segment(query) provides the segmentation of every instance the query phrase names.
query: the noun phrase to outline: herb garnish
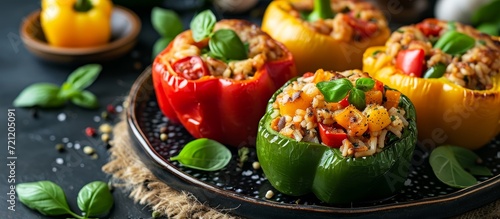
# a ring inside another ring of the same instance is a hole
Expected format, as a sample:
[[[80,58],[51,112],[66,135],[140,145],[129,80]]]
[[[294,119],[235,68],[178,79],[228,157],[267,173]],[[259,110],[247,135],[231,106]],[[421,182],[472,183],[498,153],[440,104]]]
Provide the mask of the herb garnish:
[[[430,156],[429,161],[434,173],[439,180],[452,187],[459,188],[465,188],[476,184],[479,181],[472,175],[487,176],[491,176],[492,174],[488,168],[477,164],[477,162],[480,158],[473,152],[465,148],[448,145],[443,146],[439,146],[432,151]]]
[[[183,25],[180,18],[174,11],[158,7],[152,8],[151,16],[151,20],[153,27],[161,36],[155,43],[153,47],[153,52],[152,56],[153,58],[168,46],[168,45],[177,35],[183,31]]]
[[[464,53],[470,49],[475,46],[475,39],[465,34],[459,32],[455,30],[449,30],[438,40],[434,46],[434,48],[438,48],[442,50],[444,52],[448,54],[455,55],[463,54]]]
[[[324,96],[326,102],[337,102],[343,99],[348,95],[348,102],[355,106],[357,108],[361,110],[366,107],[365,94],[364,92],[371,90],[375,84],[375,80],[368,78],[358,78],[355,83],[355,87],[348,79],[343,78],[331,81],[325,81],[317,83],[317,87]]]
[[[60,87],[54,84],[46,83],[35,83],[25,88],[16,98],[12,104],[16,107],[30,107],[37,106],[45,108],[50,108],[61,107],[69,100],[74,104],[81,107],[93,109],[98,107],[99,105],[97,98],[93,93],[84,89],[90,86],[97,78],[102,68],[100,64],[89,64],[78,68],[68,76],[67,80]]]
[[[230,150],[225,146],[218,142],[210,139],[204,138],[200,138],[187,143],[178,155],[170,158],[171,161],[179,161],[183,165],[190,168],[207,171],[215,171],[219,170],[223,168],[228,164],[232,157]]]
[[[197,42],[201,41],[208,37],[209,39],[209,50],[207,54],[212,57],[226,61],[231,60],[239,60],[247,58],[248,54],[248,50],[237,34],[233,30],[227,29],[221,29],[213,32],[216,22],[216,18],[214,14],[209,10],[205,10],[194,17],[190,24],[191,32],[192,30],[193,39]]]
[[[78,207],[84,214],[81,216],[71,211],[67,202],[64,192],[60,186],[50,181],[39,181],[37,182],[23,183],[16,185],[16,191],[21,202],[30,208],[39,211],[41,214],[49,216],[68,215],[78,219],[86,219],[90,217],[94,217],[107,214],[110,210],[114,202],[113,197],[109,190],[107,183],[96,181],[90,183],[86,185],[79,191],[77,199]]]

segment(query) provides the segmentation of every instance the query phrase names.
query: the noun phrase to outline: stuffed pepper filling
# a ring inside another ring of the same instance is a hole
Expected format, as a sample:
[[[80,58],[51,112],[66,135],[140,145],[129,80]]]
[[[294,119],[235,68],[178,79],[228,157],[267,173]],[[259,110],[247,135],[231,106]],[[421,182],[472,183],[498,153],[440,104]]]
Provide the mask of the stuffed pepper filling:
[[[382,29],[387,27],[387,23],[385,18],[381,11],[369,2],[348,0],[326,0],[327,5],[320,5],[320,1],[306,1],[294,2],[292,8],[288,13],[301,21],[305,26],[314,31],[321,34],[328,35],[335,39],[348,42],[353,41],[361,41],[377,35]],[[326,9],[321,7],[327,7],[331,11],[330,16],[318,16],[321,18],[312,18],[311,13]]]
[[[371,79],[368,74],[358,70],[352,70],[341,72],[332,72],[319,70],[314,73],[307,73],[283,88],[282,93],[278,94],[275,101],[272,105],[273,109],[270,127],[284,136],[290,137],[298,141],[318,143],[334,148],[339,148],[344,157],[361,157],[370,156],[383,150],[388,141],[401,138],[403,129],[409,125],[405,114],[405,110],[399,106],[401,94],[397,91],[385,88],[381,82]]]
[[[404,73],[411,76],[426,78],[439,78],[443,77],[457,85],[470,89],[477,90],[487,90],[493,87],[492,77],[498,74],[500,70],[500,41],[492,36],[482,33],[470,26],[455,22],[447,22],[434,19],[427,19],[422,22],[415,25],[406,26],[402,27],[393,33],[387,42],[385,51],[377,51],[369,58],[373,61],[388,58],[392,60],[393,64]]]
[[[228,30],[233,30],[245,45],[246,54],[243,59],[227,59],[219,57],[213,55],[215,52],[210,50],[208,38],[197,42],[193,39],[192,31],[186,31],[177,36],[172,43],[171,49],[160,57],[165,63],[169,63],[173,68],[176,73],[187,79],[195,80],[205,76],[212,76],[237,80],[244,80],[249,79],[267,62],[281,59],[285,56],[282,48],[268,35],[255,25],[247,21],[239,20],[221,20],[215,24],[214,31],[225,29]]]

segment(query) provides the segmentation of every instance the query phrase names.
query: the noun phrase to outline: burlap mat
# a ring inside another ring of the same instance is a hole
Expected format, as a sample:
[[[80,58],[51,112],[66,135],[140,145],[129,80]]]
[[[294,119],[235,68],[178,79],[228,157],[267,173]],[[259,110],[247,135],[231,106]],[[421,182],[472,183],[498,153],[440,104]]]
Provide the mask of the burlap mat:
[[[139,159],[132,148],[132,141],[128,133],[127,123],[123,120],[115,125],[113,132],[113,146],[110,150],[110,161],[102,168],[104,172],[112,175],[112,181],[114,186],[120,188],[125,192],[130,193],[130,197],[136,202],[149,206],[153,210],[169,218],[217,218],[221,219],[230,218],[238,218],[220,209],[213,209],[197,201],[195,197],[185,192],[180,192],[171,188],[162,182],[149,171]],[[479,218],[484,219],[500,219],[500,199],[495,202],[487,205],[483,207],[466,213],[454,218],[459,219]]]

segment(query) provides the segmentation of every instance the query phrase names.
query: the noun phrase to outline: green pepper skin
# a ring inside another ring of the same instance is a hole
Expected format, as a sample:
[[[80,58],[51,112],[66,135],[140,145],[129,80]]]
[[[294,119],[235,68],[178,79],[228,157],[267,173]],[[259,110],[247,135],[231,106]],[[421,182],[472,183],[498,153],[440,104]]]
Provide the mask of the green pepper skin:
[[[403,186],[409,172],[411,161],[417,138],[416,117],[414,106],[406,96],[401,95],[401,100],[399,105],[405,109],[409,124],[403,131],[402,138],[395,140],[393,144],[385,145],[383,151],[372,156],[361,158],[343,157],[339,149],[327,147],[321,144],[306,142],[298,142],[294,139],[282,136],[270,127],[271,117],[273,110],[272,105],[277,95],[282,92],[283,88],[292,82],[290,81],[277,91],[268,102],[266,113],[260,121],[259,126],[256,149],[258,158],[265,175],[274,188],[287,195],[298,196],[313,192],[318,199],[326,203],[333,204],[367,201],[389,197]]]

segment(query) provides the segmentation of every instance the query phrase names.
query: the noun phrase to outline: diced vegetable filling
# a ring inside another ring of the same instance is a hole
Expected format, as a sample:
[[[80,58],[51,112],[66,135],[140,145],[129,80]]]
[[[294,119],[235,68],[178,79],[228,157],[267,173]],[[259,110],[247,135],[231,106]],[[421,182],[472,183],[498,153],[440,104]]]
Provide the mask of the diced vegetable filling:
[[[195,42],[190,31],[179,34],[171,43],[172,49],[162,57],[165,63],[170,63],[176,72],[187,79],[194,80],[198,79],[204,76],[213,76],[238,80],[245,80],[250,78],[267,62],[282,59],[285,54],[280,45],[268,35],[255,25],[247,21],[239,20],[221,20],[215,24],[214,31],[225,29],[229,29],[234,31],[245,45],[247,52],[247,58],[240,60],[225,60],[214,57],[208,47],[209,41],[206,39],[199,42]]]
[[[343,156],[351,156],[358,157],[369,156],[381,151],[386,144],[389,134],[400,139],[404,127],[408,126],[404,110],[398,106],[401,94],[397,91],[384,88],[383,84],[370,78],[367,74],[357,70],[353,70],[341,72],[333,72],[318,70],[315,74],[307,73],[284,88],[282,92],[277,97],[273,105],[274,110],[272,114],[271,128],[283,135],[301,141],[319,143],[335,148],[339,148]]]
[[[307,12],[313,11],[313,7],[320,7],[317,5],[313,5],[311,1],[303,1],[295,2],[293,10],[290,11],[290,14],[303,21],[304,24],[312,30],[322,34],[327,35],[339,40],[350,41],[360,41],[370,38],[378,33],[380,29],[387,26],[387,23],[381,11],[375,7],[372,3],[364,1],[342,0],[332,0],[328,6],[331,7],[333,17],[323,19],[309,20],[303,16]]]
[[[392,60],[396,67],[406,74],[411,76],[425,78],[439,78],[443,77],[456,84],[465,88],[477,90],[487,90],[493,88],[492,76],[497,75],[500,71],[500,42],[498,38],[482,33],[470,26],[454,22],[447,22],[434,19],[427,19],[422,22],[415,25],[402,27],[393,33],[386,44],[386,51],[381,51],[374,53],[372,59],[377,59],[388,58]]]

